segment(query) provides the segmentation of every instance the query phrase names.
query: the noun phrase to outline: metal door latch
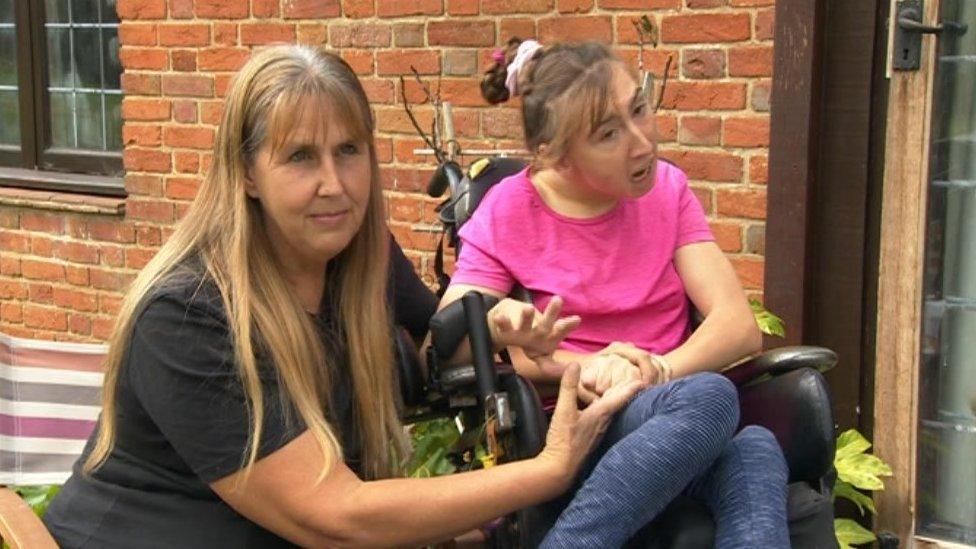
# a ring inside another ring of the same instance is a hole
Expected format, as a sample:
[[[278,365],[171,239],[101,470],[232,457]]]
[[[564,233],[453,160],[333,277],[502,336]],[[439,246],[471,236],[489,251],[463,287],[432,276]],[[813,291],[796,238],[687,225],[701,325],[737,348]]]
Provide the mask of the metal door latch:
[[[953,33],[961,35],[966,33],[968,29],[967,25],[955,22],[946,22],[933,25],[923,24],[923,0],[898,0],[896,7],[892,69],[901,71],[916,70],[920,68],[922,34],[932,34]]]

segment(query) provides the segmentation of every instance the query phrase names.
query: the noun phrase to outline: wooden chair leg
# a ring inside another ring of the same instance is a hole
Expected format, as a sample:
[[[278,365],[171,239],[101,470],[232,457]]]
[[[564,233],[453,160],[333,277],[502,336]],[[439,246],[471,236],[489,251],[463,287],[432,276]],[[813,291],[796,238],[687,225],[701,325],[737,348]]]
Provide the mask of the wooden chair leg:
[[[57,544],[45,527],[41,520],[18,494],[5,487],[0,487],[0,538],[14,549],[57,549]]]

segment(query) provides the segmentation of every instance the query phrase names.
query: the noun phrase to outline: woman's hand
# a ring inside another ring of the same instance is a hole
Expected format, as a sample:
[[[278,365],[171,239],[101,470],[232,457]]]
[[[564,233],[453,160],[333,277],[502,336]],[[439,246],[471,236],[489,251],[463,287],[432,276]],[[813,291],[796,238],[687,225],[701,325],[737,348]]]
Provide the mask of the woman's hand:
[[[598,444],[613,415],[630,401],[641,390],[641,382],[633,380],[611,387],[581,411],[578,407],[577,400],[580,378],[580,366],[575,363],[568,365],[561,380],[559,396],[546,439],[546,445],[538,458],[554,465],[563,476],[567,488],[587,456]]]
[[[489,311],[487,316],[493,342],[497,347],[514,346],[522,348],[526,355],[533,360],[551,355],[565,336],[580,324],[580,316],[574,316],[559,318],[563,302],[561,298],[557,296],[551,299],[543,312],[539,313],[533,305],[508,298],[504,298]]]
[[[607,392],[610,388],[636,381],[645,386],[641,370],[625,357],[615,354],[602,352],[590,355],[581,361],[581,370],[579,386],[579,400],[589,403]]]
[[[640,370],[640,377],[645,387],[651,386],[664,382],[666,376],[660,363],[656,360],[652,354],[642,349],[635,346],[631,343],[619,342],[614,342],[599,352],[597,355],[621,357]]]

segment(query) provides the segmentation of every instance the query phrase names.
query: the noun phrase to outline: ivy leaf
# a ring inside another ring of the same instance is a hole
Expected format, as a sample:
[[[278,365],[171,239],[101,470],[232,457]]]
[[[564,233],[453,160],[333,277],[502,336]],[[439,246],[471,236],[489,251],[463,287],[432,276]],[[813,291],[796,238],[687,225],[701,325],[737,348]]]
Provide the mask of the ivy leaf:
[[[835,464],[838,474],[838,478],[858,488],[866,490],[881,490],[885,487],[879,476],[892,476],[892,469],[880,459],[875,456],[867,454],[858,454],[838,460]]]
[[[785,337],[785,324],[782,319],[769,311],[757,300],[749,298],[750,307],[755,317],[758,326],[763,333],[780,337]]]
[[[413,448],[413,453],[406,467],[406,475],[413,477],[439,476],[452,473],[456,468],[447,456],[455,447],[461,435],[453,418],[441,418],[416,424],[411,429],[411,440]]]
[[[837,440],[836,447],[835,463],[840,460],[856,454],[863,453],[871,447],[871,443],[865,438],[855,429],[849,429],[840,435]]]
[[[853,549],[853,546],[874,542],[876,538],[872,532],[866,529],[856,522],[850,519],[835,519],[835,533],[840,549]]]
[[[876,514],[876,510],[872,498],[865,494],[859,491],[850,484],[839,480],[835,482],[833,493],[834,498],[839,497],[846,499],[854,503],[858,508],[862,516],[864,515],[864,509],[867,508],[872,514]]]

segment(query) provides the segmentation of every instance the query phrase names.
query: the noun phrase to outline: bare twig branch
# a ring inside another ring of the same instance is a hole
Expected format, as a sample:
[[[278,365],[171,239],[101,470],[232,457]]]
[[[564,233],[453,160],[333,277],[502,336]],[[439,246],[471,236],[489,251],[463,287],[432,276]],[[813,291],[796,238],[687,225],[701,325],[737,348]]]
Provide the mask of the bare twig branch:
[[[673,56],[669,55],[666,61],[663,75],[661,81],[661,86],[657,100],[654,108],[654,112],[658,110],[662,104],[669,76],[670,68],[672,64],[673,60]]]
[[[411,108],[406,95],[406,86],[404,77],[401,75],[399,78],[401,86],[401,95],[405,110],[411,123],[415,130],[424,142],[426,146],[435,151],[435,156],[439,162],[442,162],[443,153],[434,143],[421,127],[414,114]]]

